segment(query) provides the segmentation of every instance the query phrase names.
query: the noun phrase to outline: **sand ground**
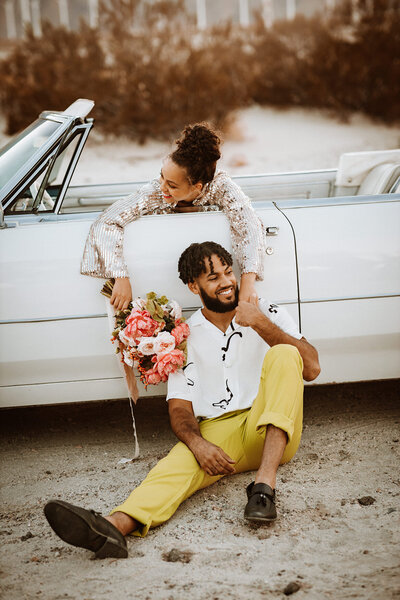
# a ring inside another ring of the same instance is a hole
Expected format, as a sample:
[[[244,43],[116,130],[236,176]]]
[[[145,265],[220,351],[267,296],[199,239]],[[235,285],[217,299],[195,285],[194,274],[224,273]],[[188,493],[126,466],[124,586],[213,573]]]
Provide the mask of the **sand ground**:
[[[277,486],[279,519],[276,523],[262,526],[247,525],[242,518],[246,486],[252,479],[251,472],[227,477],[210,488],[200,491],[182,505],[170,521],[142,539],[128,538],[129,559],[91,560],[91,552],[66,545],[49,529],[43,514],[43,505],[49,498],[60,498],[105,513],[127,496],[176,440],[169,429],[165,403],[160,399],[141,399],[136,409],[141,449],[138,461],[119,465],[119,459],[132,455],[133,445],[128,401],[6,410],[1,413],[2,486],[0,540],[2,598],[9,600],[134,600],[180,600],[285,598],[284,588],[293,581],[301,587],[294,595],[299,599],[363,599],[388,600],[400,597],[399,544],[399,470],[400,432],[399,381],[306,387],[303,441],[293,461],[280,467]],[[181,559],[189,562],[164,560],[173,548],[182,552]],[[359,500],[369,496],[371,504],[361,505]]]

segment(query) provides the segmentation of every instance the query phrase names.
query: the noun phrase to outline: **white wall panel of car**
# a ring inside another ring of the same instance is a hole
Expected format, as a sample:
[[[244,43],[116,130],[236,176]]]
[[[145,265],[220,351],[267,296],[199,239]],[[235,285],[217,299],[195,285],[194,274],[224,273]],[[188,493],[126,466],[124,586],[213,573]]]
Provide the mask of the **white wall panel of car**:
[[[400,298],[392,298],[369,299],[301,304],[302,320],[304,335],[319,351],[321,373],[315,383],[328,383],[377,379],[400,378]]]
[[[75,380],[118,377],[121,375],[115,353],[115,348],[110,341],[107,318],[100,319],[85,319],[1,325],[0,359],[1,379],[2,385],[32,384]]]
[[[1,267],[0,272],[0,296],[1,320],[23,320],[105,313],[104,299],[99,293],[102,284],[102,280],[80,275],[80,262],[87,233],[94,215],[86,219],[66,221],[52,221],[22,225],[1,231],[0,240]]]
[[[57,404],[75,402],[109,399],[127,398],[126,391],[124,382],[122,378],[118,379],[105,379],[90,381],[81,381],[54,383],[35,385],[12,386],[0,388],[0,407],[11,407],[35,405]]]
[[[300,274],[300,292],[302,301],[340,299],[382,296],[393,294],[400,294],[400,237],[399,233],[400,215],[400,202],[385,202],[361,203],[284,209],[294,228],[296,233]]]

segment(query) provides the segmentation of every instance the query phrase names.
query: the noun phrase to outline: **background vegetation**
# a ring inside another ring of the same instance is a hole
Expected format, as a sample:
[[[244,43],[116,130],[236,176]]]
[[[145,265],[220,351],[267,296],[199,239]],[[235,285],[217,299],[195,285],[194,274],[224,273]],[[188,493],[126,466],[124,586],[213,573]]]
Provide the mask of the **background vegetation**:
[[[309,19],[299,16],[292,21],[278,21],[268,30],[259,15],[254,25],[245,29],[230,23],[199,32],[180,0],[161,0],[141,6],[139,0],[112,0],[111,8],[102,7],[99,28],[91,29],[83,22],[78,33],[43,23],[43,37],[35,38],[31,30],[7,58],[0,62],[0,107],[6,118],[7,133],[12,134],[26,126],[44,109],[62,110],[78,97],[92,98],[96,103],[94,114],[99,128],[106,132],[127,136],[142,142],[148,137],[167,138],[189,122],[209,120],[219,127],[224,126],[234,110],[255,103],[280,107],[299,106],[331,109],[343,118],[351,111],[361,111],[375,118],[390,122],[400,120],[400,15],[395,2],[383,0],[361,3],[357,23],[351,13],[350,0],[344,0],[332,15]],[[140,11],[140,28],[131,28]]]

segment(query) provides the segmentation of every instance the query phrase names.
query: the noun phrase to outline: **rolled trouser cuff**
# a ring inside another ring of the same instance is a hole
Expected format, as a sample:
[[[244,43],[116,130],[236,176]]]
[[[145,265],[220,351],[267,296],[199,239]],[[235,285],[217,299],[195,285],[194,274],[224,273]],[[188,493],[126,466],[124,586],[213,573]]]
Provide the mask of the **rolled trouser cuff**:
[[[262,414],[259,420],[256,425],[256,430],[258,434],[265,436],[267,425],[273,425],[282,430],[287,434],[288,438],[288,444],[291,440],[293,435],[294,429],[294,424],[293,420],[289,418],[285,415],[281,413],[272,412],[268,412]]]
[[[147,512],[140,508],[135,508],[132,512],[124,503],[114,509],[110,512],[110,516],[116,512],[122,512],[126,514],[135,520],[139,525],[137,529],[131,532],[134,536],[142,537],[146,536],[150,528],[152,520],[151,514]]]

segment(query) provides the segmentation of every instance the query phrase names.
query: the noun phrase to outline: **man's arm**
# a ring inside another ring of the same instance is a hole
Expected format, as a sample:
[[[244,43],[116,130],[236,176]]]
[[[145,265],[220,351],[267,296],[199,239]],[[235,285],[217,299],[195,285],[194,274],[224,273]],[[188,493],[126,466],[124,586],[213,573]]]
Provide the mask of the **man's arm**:
[[[303,378],[307,381],[313,381],[320,373],[320,368],[317,350],[303,337],[298,339],[286,333],[275,324],[259,309],[258,304],[241,301],[240,300],[236,311],[235,321],[240,325],[252,327],[267,343],[271,347],[278,344],[289,344],[294,346],[298,349],[303,361]]]
[[[209,475],[213,476],[234,473],[235,470],[233,466],[235,462],[219,447],[204,439],[201,434],[198,422],[194,415],[191,401],[174,398],[168,399],[168,405],[171,427],[178,439],[185,443],[192,452],[202,469]]]

